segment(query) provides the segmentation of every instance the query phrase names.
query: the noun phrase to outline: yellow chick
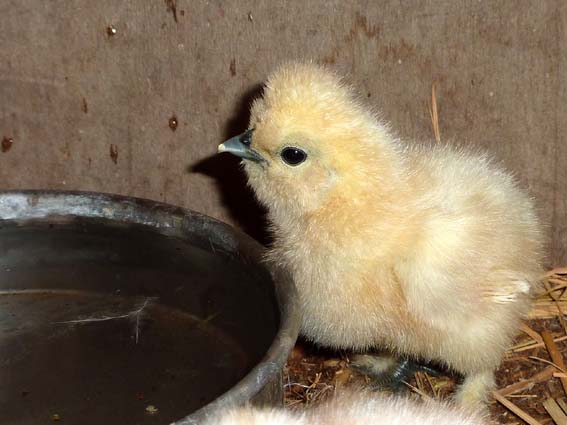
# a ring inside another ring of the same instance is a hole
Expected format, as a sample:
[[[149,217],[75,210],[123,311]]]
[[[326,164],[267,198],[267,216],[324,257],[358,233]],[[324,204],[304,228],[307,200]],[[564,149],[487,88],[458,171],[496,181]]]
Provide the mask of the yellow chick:
[[[432,401],[420,402],[398,397],[371,397],[367,394],[362,395],[351,393],[346,393],[338,396],[325,403],[303,412],[280,409],[262,409],[247,407],[228,410],[214,416],[205,421],[204,425],[341,425],[345,424],[354,425],[481,425],[489,423],[481,415],[463,410],[447,404]]]
[[[267,81],[263,97],[253,102],[249,131],[224,142],[218,149],[243,157],[244,170],[259,201],[267,207],[274,239],[268,258],[290,270],[298,288],[303,311],[302,334],[316,343],[336,348],[362,350],[380,347],[401,355],[442,362],[465,377],[455,397],[464,405],[483,401],[494,384],[494,372],[530,305],[530,295],[541,277],[543,235],[531,199],[519,188],[513,177],[485,156],[446,145],[422,146],[397,139],[355,95],[353,89],[334,73],[313,64],[291,64],[278,69]]]

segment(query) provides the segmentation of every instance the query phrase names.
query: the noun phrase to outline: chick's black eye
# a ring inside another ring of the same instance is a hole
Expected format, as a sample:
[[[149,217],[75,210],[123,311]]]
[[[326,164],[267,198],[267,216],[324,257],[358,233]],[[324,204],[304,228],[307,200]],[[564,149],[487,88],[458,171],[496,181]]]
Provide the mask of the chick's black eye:
[[[287,147],[282,150],[280,155],[284,162],[288,164],[293,166],[298,165],[303,162],[307,159],[307,153],[300,149],[295,147]]]

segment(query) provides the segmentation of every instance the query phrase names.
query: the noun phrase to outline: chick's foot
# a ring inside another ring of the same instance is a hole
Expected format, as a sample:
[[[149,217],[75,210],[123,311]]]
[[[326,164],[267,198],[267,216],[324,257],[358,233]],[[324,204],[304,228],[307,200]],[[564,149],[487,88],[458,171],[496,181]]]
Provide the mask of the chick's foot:
[[[408,388],[406,384],[413,376],[417,372],[425,372],[436,377],[441,373],[430,366],[413,359],[405,357],[398,358],[388,354],[358,354],[353,357],[350,363],[350,367],[370,377],[373,381],[371,385],[374,390],[385,390],[393,392],[400,392],[404,391]]]

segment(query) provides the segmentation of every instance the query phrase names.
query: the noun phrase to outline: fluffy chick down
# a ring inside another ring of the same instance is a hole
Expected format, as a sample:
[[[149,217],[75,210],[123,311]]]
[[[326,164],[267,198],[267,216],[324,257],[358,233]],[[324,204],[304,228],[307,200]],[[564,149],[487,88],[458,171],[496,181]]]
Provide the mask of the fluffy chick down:
[[[278,409],[238,408],[224,412],[206,421],[205,425],[341,425],[345,424],[356,425],[483,425],[488,423],[484,418],[477,414],[463,410],[447,404],[432,401],[418,402],[408,399],[396,397],[371,397],[367,395],[356,395],[348,393],[336,397],[328,402],[303,412]]]
[[[531,200],[511,175],[485,155],[449,145],[426,145],[398,139],[356,96],[352,88],[332,72],[312,64],[291,64],[278,69],[267,81],[263,97],[253,103],[246,149],[252,153],[243,162],[249,183],[260,202],[267,207],[274,239],[269,258],[292,271],[303,308],[302,332],[308,339],[325,346],[358,350],[380,347],[402,354],[443,362],[466,377],[457,398],[465,404],[482,400],[493,385],[493,373],[529,307],[531,295],[542,274],[543,233]],[[299,164],[289,164],[289,148],[306,154]]]

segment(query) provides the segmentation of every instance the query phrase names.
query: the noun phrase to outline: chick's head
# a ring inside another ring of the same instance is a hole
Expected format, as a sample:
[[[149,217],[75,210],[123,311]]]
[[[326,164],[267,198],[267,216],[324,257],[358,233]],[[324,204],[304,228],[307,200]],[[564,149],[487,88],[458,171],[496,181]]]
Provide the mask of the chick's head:
[[[336,195],[352,195],[369,180],[369,174],[378,174],[388,162],[385,158],[389,151],[386,143],[389,138],[385,129],[357,100],[351,88],[332,72],[312,64],[291,64],[281,68],[268,79],[263,96],[253,103],[248,131],[227,141],[219,147],[219,151],[226,151],[242,157],[249,183],[260,201],[272,211],[283,211],[287,214],[300,215],[317,209]]]

